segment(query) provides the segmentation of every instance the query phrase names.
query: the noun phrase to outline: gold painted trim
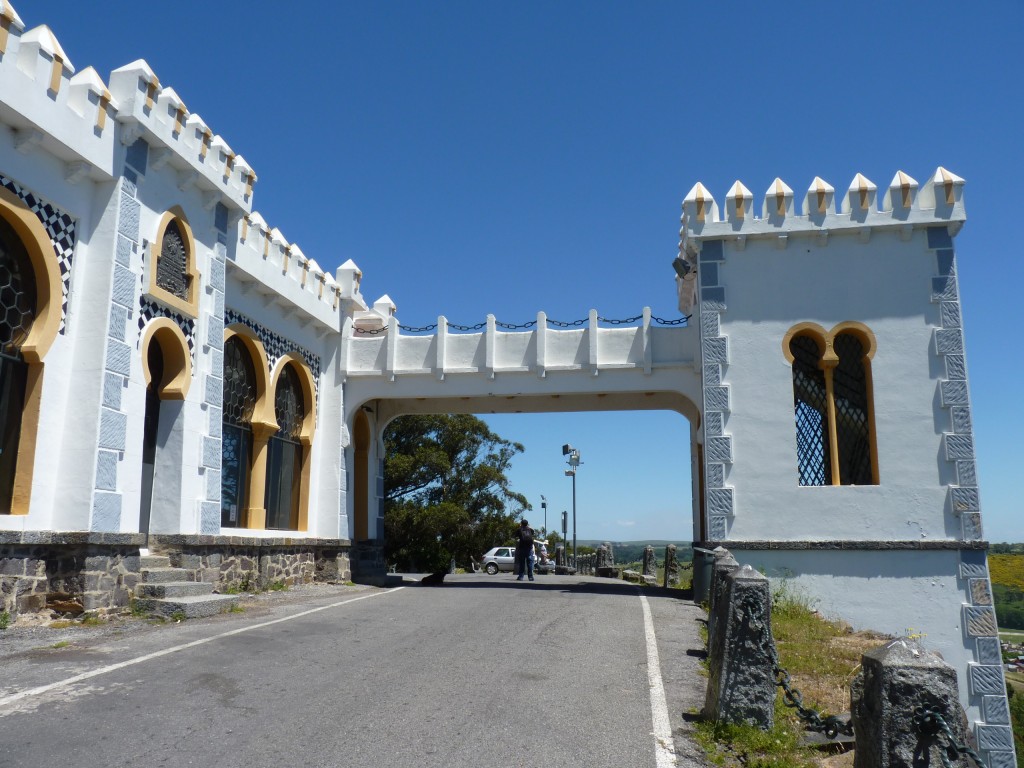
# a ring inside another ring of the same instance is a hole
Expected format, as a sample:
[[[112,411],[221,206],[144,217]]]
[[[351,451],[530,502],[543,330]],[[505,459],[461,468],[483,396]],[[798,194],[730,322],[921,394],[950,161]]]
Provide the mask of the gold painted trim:
[[[59,91],[64,64],[61,56],[54,53],[51,66],[51,74],[49,86],[49,91],[55,94]]]
[[[0,188],[0,216],[12,226],[27,251],[35,277],[36,287],[36,314],[27,337],[19,349],[27,363],[40,363],[58,334],[62,309],[61,281],[56,255],[49,237],[40,221],[18,196],[4,188]]]
[[[19,435],[14,483],[12,491],[11,515],[27,515],[30,509],[31,493],[37,444],[38,429],[41,410],[41,400],[44,366],[42,362],[28,364],[26,375],[25,399],[23,404],[21,429]]]
[[[147,294],[161,303],[174,309],[192,319],[199,318],[199,291],[200,273],[197,266],[197,257],[196,242],[184,211],[180,206],[174,206],[163,214],[158,224],[155,237],[151,245],[148,269],[148,285]],[[186,264],[186,274],[188,299],[183,299],[174,295],[157,285],[157,261],[161,254],[163,238],[167,228],[173,220],[185,239],[187,255]]]
[[[297,371],[306,408],[299,440],[302,445],[302,464],[300,478],[298,509],[296,511],[296,531],[308,531],[310,483],[312,444],[316,426],[316,392],[314,378],[310,369],[302,357],[294,352],[288,352],[279,359],[271,377],[271,391],[276,393],[276,387],[285,368],[290,365]]]
[[[9,38],[9,32],[11,25],[12,19],[8,17],[5,8],[4,12],[0,12],[0,55],[5,54]]]
[[[147,387],[152,386],[152,374],[149,368],[148,351],[150,343],[157,343],[164,358],[164,380],[156,385],[157,395],[161,400],[185,400],[192,380],[192,362],[186,338],[178,325],[168,318],[161,317],[154,319],[145,327],[140,344],[140,349],[143,374]]]
[[[353,504],[354,530],[353,534],[356,541],[361,541],[369,538],[369,489],[371,484],[369,474],[369,454],[371,441],[369,420],[365,413],[360,408],[356,413],[353,426],[354,448],[354,464],[353,471],[354,489]]]
[[[791,367],[794,361],[790,346],[792,339],[798,336],[807,336],[815,340],[821,352],[819,366],[824,373],[826,389],[826,403],[830,444],[831,476],[832,485],[842,485],[839,469],[837,422],[833,381],[833,371],[840,361],[834,350],[834,340],[838,335],[846,333],[856,336],[865,350],[862,360],[865,378],[869,451],[873,485],[880,485],[880,479],[875,418],[874,390],[871,363],[877,349],[877,339],[868,326],[857,321],[844,321],[836,324],[829,332],[815,322],[798,323],[788,330],[783,339],[783,355]]]

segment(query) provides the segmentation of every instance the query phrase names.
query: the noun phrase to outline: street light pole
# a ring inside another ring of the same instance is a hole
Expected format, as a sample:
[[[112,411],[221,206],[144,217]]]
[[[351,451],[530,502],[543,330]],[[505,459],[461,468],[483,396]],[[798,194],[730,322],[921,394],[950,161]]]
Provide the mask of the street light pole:
[[[542,493],[541,498],[542,502],[541,504],[544,516],[544,531],[545,539],[547,536],[547,505],[546,498]]]
[[[567,463],[570,467],[564,474],[572,478],[572,498],[573,520],[573,567],[577,566],[576,516],[576,473],[580,464],[580,451],[565,443],[562,448],[562,455],[568,456]]]

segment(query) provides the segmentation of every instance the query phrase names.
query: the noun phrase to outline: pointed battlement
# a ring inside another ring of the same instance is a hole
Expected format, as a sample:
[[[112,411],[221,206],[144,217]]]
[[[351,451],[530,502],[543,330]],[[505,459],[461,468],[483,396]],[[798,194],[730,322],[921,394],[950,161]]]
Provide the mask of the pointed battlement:
[[[714,198],[702,184],[697,183],[683,201],[682,238],[739,235],[744,237],[777,236],[784,231],[787,235],[812,234],[849,227],[864,228],[935,225],[936,220],[946,221],[954,235],[965,219],[962,198],[963,180],[940,166],[922,188],[908,173],[898,170],[879,202],[877,185],[861,173],[856,174],[843,196],[837,213],[834,187],[820,177],[813,179],[804,198],[802,212],[798,214],[795,209],[793,191],[780,179],[776,178],[765,192],[760,218],[751,214],[753,196],[741,181],[736,181],[726,194],[723,217]]]
[[[68,173],[80,176],[84,166],[95,180],[115,178],[124,147],[144,138],[150,147],[154,170],[168,166],[179,174],[179,187],[184,190],[194,185],[209,201],[210,207],[218,201],[241,213],[250,211],[256,172],[220,138],[213,134],[199,116],[190,113],[182,97],[172,88],[162,85],[153,69],[141,58],[111,72],[108,85],[91,66],[78,73],[53,31],[43,24],[28,30],[9,0],[0,0],[0,84],[6,104],[21,117],[12,122],[17,150],[25,154],[40,145],[75,168]],[[30,127],[46,125],[48,135]],[[79,157],[68,160],[68,150]]]

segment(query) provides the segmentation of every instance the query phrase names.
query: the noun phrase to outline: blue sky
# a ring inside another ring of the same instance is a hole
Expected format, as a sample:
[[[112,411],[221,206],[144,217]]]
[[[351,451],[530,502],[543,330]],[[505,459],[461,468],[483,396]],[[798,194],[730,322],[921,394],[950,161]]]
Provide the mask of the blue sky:
[[[800,194],[818,174],[842,191],[859,171],[883,187],[900,168],[922,182],[940,164],[966,179],[967,224],[957,241],[986,537],[1024,542],[1024,521],[1016,485],[1024,411],[1020,397],[1024,358],[1014,339],[1024,269],[1013,225],[1020,219],[1021,117],[1019,42],[1024,14],[1020,2],[841,3],[527,2],[271,2],[84,3],[80,0],[14,1],[26,25],[49,24],[77,69],[93,65],[105,79],[111,70],[140,57],[256,170],[255,209],[327,269],[352,257],[364,271],[363,291],[370,300],[389,293],[404,325],[427,325],[443,314],[455,323],[476,324],[493,312],[501,322],[523,323],[543,310],[556,320],[576,320],[593,308],[610,319],[634,316],[646,305],[662,318],[678,317],[671,264],[676,251],[681,201],[694,182],[702,180],[719,200],[737,178],[759,197],[777,175]],[[568,441],[580,449],[585,463],[578,478],[578,536],[613,540],[690,537],[688,425],[678,414],[620,413],[502,417],[491,422],[499,433],[527,446],[511,474],[538,510],[540,493],[549,499],[549,525],[572,501],[559,446]]]

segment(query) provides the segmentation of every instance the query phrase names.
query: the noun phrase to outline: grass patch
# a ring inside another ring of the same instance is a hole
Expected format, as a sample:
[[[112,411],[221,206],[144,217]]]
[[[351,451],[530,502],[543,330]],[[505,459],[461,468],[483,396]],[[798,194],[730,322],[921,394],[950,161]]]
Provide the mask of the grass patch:
[[[228,610],[229,613],[242,613],[246,610],[241,606],[237,604],[231,606]]]
[[[174,612],[170,615],[170,619],[176,622],[182,622],[186,620],[186,614],[182,611],[179,610]]]
[[[270,583],[268,587],[269,591],[286,591],[288,588],[288,584],[283,580],[279,580]]]
[[[869,632],[854,632],[844,623],[825,620],[815,611],[811,600],[784,583],[772,592],[772,627],[781,666],[790,673],[790,687],[799,690],[804,707],[816,709],[822,716],[846,713],[849,708],[849,685],[860,664],[862,654],[888,641],[887,636]],[[799,744],[805,730],[794,710],[783,705],[781,693],[777,690],[775,706],[775,727],[769,732],[751,726],[704,722],[697,723],[695,737],[715,764],[726,766],[742,765],[746,768],[808,768],[819,764],[821,752]]]
[[[67,647],[71,645],[70,641],[64,640],[55,643],[50,646],[53,649],[61,649]]]
[[[11,621],[11,617],[9,611],[3,610],[5,611],[0,611],[0,631],[5,630],[10,627]]]

